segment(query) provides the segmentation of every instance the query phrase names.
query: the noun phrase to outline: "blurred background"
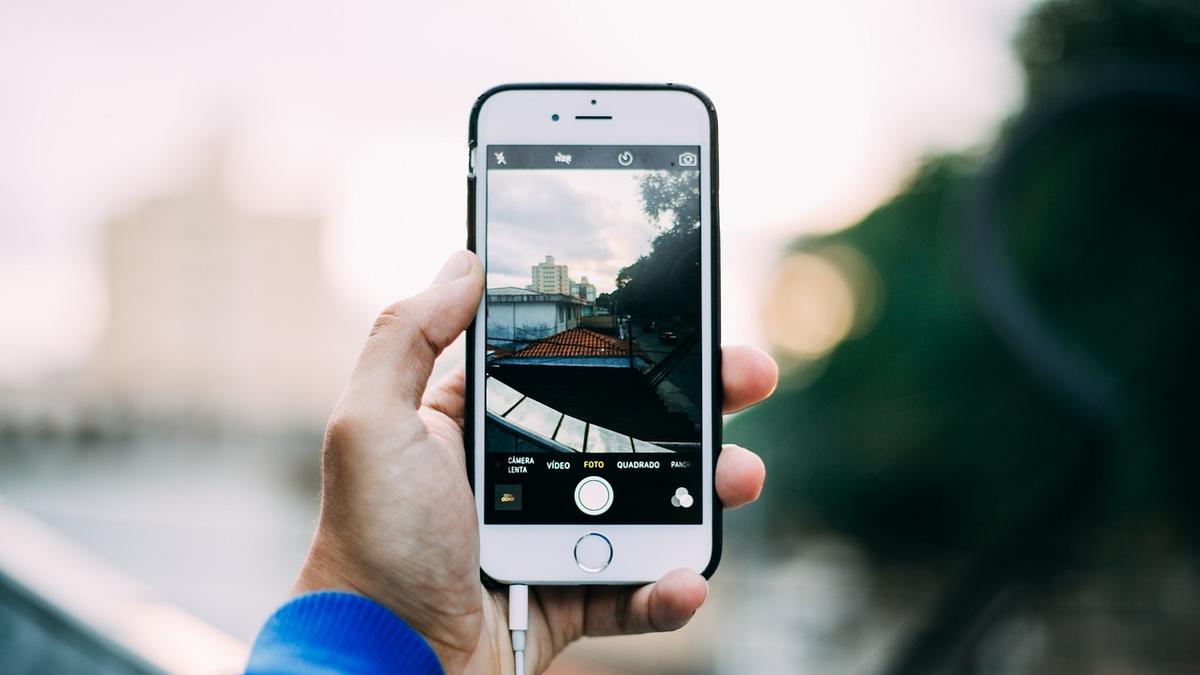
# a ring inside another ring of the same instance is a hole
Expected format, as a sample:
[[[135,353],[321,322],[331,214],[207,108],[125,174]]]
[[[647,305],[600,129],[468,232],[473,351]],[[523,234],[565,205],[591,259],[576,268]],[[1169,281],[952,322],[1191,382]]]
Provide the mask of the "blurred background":
[[[1200,223],[1200,6],[1186,0],[851,0],[835,3],[476,3],[114,2],[101,5],[10,0],[0,4],[0,672],[233,672],[263,620],[286,597],[316,521],[320,433],[377,309],[426,285],[449,252],[465,244],[466,117],[477,94],[502,81],[677,81],[706,90],[721,116],[724,341],[760,345],[781,360],[783,381],[771,401],[727,419],[726,437],[763,453],[770,471],[764,499],[728,518],[726,552],[706,609],[678,634],[578,642],[556,662],[555,673],[1191,673],[1200,670],[1200,529],[1196,263],[1193,231]],[[458,344],[438,368],[462,360]]]

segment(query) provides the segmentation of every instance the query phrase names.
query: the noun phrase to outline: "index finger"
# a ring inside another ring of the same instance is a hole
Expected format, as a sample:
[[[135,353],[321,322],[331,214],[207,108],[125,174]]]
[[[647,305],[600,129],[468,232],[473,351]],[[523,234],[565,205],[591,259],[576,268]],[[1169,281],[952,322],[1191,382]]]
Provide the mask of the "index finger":
[[[721,371],[724,389],[723,410],[726,414],[735,412],[765,399],[773,392],[778,381],[778,367],[773,358],[761,350],[753,347],[743,345],[723,346]]]

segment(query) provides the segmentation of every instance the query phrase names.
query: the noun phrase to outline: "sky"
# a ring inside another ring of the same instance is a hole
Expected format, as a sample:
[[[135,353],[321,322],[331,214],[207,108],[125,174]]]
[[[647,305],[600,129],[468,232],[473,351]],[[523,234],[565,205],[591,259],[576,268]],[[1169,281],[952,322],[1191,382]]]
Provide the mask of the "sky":
[[[642,211],[638,177],[647,173],[624,170],[507,170],[489,172],[488,213],[488,287],[523,286],[531,282],[531,266],[543,261],[546,255],[553,256],[557,265],[567,265],[570,278],[578,282],[585,275],[600,294],[614,290],[617,272],[651,250],[650,242],[659,230],[659,222],[650,220]]]
[[[185,182],[215,142],[227,150],[229,192],[251,213],[319,213],[327,222],[322,270],[345,303],[365,316],[427,284],[448,254],[465,243],[466,119],[476,96],[497,83],[516,81],[675,81],[696,85],[714,99],[720,120],[724,341],[766,345],[759,319],[762,297],[784,244],[801,233],[844,228],[895,192],[923,156],[946,149],[983,148],[1021,97],[1021,81],[1008,42],[1029,0],[853,0],[819,3],[612,0],[601,5],[555,2],[400,3],[381,0],[313,3],[296,0],[246,0],[241,2],[122,0],[90,5],[58,0],[8,0],[0,5],[0,384],[28,384],[87,360],[107,316],[102,239],[104,223]]]

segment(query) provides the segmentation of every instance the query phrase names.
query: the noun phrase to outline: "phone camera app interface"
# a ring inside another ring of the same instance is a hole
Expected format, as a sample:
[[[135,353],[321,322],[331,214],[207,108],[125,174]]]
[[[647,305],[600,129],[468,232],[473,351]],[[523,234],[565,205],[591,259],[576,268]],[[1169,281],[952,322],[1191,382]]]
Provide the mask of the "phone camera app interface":
[[[701,522],[702,471],[701,228],[699,146],[567,146],[493,145],[487,147],[485,405],[486,522],[490,524],[697,524]]]

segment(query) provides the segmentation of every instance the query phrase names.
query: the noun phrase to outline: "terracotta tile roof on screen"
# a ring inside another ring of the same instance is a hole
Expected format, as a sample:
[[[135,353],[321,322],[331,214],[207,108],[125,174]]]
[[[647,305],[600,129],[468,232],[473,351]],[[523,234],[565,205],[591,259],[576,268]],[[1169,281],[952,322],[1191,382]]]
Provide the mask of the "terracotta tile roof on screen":
[[[628,354],[628,345],[626,341],[585,328],[573,328],[537,341],[513,354],[511,358],[536,357],[610,356],[623,356]],[[644,356],[635,344],[635,355]]]

